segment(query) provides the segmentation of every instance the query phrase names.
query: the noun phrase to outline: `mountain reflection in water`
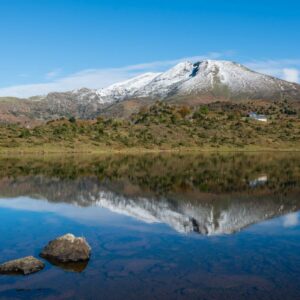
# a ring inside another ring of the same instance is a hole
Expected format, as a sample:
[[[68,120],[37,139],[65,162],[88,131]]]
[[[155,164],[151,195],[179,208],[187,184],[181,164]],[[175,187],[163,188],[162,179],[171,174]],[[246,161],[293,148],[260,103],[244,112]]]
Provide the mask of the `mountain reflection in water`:
[[[194,232],[206,235],[231,234],[255,223],[300,210],[300,156],[296,154],[258,154],[168,155],[151,155],[88,157],[89,158],[71,157],[58,158],[52,157],[34,158],[26,157],[18,159],[8,158],[0,160],[0,198],[14,198],[22,196],[28,196],[35,199],[52,203],[65,203],[84,207],[91,206],[104,207],[115,213],[126,215],[148,223],[165,223],[177,231],[186,233]]]

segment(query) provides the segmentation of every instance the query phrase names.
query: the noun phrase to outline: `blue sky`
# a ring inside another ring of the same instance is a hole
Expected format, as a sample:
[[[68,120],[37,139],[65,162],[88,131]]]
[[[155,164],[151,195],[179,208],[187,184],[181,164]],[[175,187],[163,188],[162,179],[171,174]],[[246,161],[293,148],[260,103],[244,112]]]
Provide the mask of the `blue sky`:
[[[300,59],[300,1],[238,0],[153,0],[125,1],[118,0],[0,0],[0,95],[28,96],[56,90],[66,90],[85,86],[93,88],[99,88],[114,82],[125,79],[146,71],[161,71],[186,58],[196,59],[207,58],[234,60],[260,71],[294,81],[299,81]]]

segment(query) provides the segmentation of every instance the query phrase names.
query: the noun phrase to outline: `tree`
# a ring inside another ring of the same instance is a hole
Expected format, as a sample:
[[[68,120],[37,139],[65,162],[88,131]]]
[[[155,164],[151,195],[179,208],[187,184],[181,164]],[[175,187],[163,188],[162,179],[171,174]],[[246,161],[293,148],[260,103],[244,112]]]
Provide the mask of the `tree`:
[[[179,108],[178,112],[182,118],[184,118],[191,113],[191,112],[190,108],[186,106],[183,106]]]
[[[69,119],[69,122],[72,123],[76,123],[76,118],[73,116],[72,115]]]

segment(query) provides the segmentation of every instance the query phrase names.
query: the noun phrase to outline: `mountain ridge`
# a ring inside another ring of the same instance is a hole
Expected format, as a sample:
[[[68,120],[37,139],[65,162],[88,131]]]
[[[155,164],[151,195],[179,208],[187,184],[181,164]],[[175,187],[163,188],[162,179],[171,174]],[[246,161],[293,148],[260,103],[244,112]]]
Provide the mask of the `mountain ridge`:
[[[213,93],[217,96],[221,96],[231,98],[240,98],[263,99],[275,97],[278,98],[276,94],[280,94],[293,91],[296,92],[295,96],[299,97],[299,84],[292,83],[253,71],[238,63],[227,61],[206,60],[193,63],[188,61],[180,63],[163,73],[150,73],[144,85],[140,85],[140,76],[111,86],[97,91],[100,96],[110,97],[114,100],[124,100],[130,98],[154,98],[165,99],[175,94],[182,95]],[[114,98],[114,93],[117,89],[120,94],[118,98]],[[129,83],[129,89],[123,86]],[[134,90],[134,84],[138,86]]]
[[[121,82],[115,83],[105,88],[97,89],[92,89],[82,88],[70,92],[78,101],[87,99],[96,101],[102,104],[112,103],[133,98],[153,98],[161,100],[174,96],[174,94],[181,96],[187,96],[191,94],[203,94],[212,93],[217,97],[233,98],[264,99],[283,97],[284,95],[292,92],[300,101],[300,85],[267,75],[256,72],[236,62],[221,60],[204,60],[193,63],[189,61],[181,62],[165,72],[151,73],[145,73]],[[40,99],[46,99],[54,93],[50,93]]]
[[[52,92],[44,96],[37,96],[26,99],[13,98],[13,103],[7,98],[0,98],[0,121],[16,122],[21,119],[25,122],[42,121],[72,116],[84,119],[92,119],[102,114],[110,116],[126,117],[133,112],[137,112],[142,106],[153,104],[157,100],[166,101],[176,104],[192,106],[219,101],[286,101],[300,103],[300,84],[289,82],[253,71],[242,65],[235,62],[216,60],[204,60],[197,62],[184,61],[178,64],[165,72],[155,73],[145,73],[125,81],[119,82],[102,89],[93,89],[83,88],[71,91],[61,92]]]

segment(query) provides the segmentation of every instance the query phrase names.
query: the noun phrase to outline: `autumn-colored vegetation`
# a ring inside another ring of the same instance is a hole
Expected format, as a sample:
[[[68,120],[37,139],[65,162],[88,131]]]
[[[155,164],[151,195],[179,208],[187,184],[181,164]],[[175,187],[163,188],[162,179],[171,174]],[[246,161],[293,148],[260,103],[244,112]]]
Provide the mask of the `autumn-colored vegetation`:
[[[263,106],[255,111],[266,114],[268,118],[267,123],[257,121],[248,117],[248,113],[256,108],[248,104],[233,105],[226,103],[215,103],[208,106],[204,105],[194,108],[183,106],[170,105],[164,102],[158,102],[149,107],[143,107],[139,112],[134,114],[128,119],[118,119],[99,117],[95,120],[76,120],[75,118],[54,120],[32,128],[28,128],[18,125],[0,125],[0,147],[2,151],[16,150],[69,151],[105,151],[109,149],[146,149],[150,150],[197,149],[275,149],[300,149],[300,117],[286,104]]]

